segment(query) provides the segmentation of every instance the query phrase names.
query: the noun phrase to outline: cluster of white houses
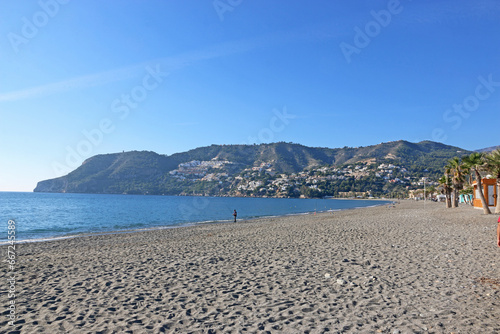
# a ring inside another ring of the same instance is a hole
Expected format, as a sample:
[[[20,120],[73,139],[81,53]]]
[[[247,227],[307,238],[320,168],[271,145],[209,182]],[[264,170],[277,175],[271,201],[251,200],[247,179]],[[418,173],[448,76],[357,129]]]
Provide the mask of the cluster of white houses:
[[[227,173],[212,173],[207,175],[208,170],[211,168],[221,168],[228,164],[232,164],[232,162],[226,161],[219,161],[215,160],[209,161],[201,161],[196,160],[188,162],[179,164],[178,169],[169,172],[170,175],[178,179],[183,180],[190,177],[198,180],[204,178],[208,181],[218,181],[222,177],[228,177]]]
[[[304,181],[311,188],[317,188],[317,183],[322,181],[340,179],[344,179],[347,177],[353,177],[357,179],[369,175],[370,171],[368,167],[363,165],[349,166],[338,168],[333,166],[329,167],[323,167],[315,169],[313,175],[308,172],[303,172],[277,175],[270,163],[263,163],[258,166],[242,171],[252,173],[264,171],[271,176],[276,178],[266,185],[262,181],[256,180],[252,180],[250,175],[246,175],[236,176],[234,179],[240,182],[238,186],[238,190],[254,190],[262,186],[267,186],[270,190],[285,191],[288,187],[292,187],[300,184]],[[178,179],[183,180],[188,178],[194,180],[213,181],[232,180],[225,171],[207,173],[211,169],[220,169],[233,162],[227,161],[213,161],[193,161],[180,164],[176,170],[170,172],[170,175]],[[393,176],[395,169],[403,175],[408,172],[406,168],[397,166],[390,164],[380,164],[375,172],[375,176],[382,178],[387,182],[398,182],[421,186],[426,182],[424,178],[417,180],[407,177],[398,178]],[[483,190],[486,201],[490,207],[495,207],[497,203],[498,197],[496,183],[496,179],[490,178],[483,178],[482,181]],[[478,208],[482,208],[477,182],[474,182],[473,203],[474,207]],[[427,185],[437,185],[437,183],[427,181]],[[411,190],[410,197],[415,196],[415,193]]]

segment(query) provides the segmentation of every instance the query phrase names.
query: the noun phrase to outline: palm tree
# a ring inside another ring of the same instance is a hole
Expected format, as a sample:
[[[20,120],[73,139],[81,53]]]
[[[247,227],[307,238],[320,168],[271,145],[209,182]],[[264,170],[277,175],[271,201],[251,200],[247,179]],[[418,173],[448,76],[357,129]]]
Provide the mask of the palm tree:
[[[482,179],[480,174],[480,170],[484,167],[485,162],[484,161],[484,156],[482,153],[474,152],[467,157],[464,157],[463,160],[467,167],[471,169],[475,173],[476,177],[478,192],[483,208],[483,214],[492,214],[485,199],[482,184]]]
[[[464,186],[462,190],[460,191],[465,195],[469,196],[467,195],[473,194],[473,175],[471,167],[469,160],[469,156],[464,156],[463,158],[462,156],[462,161],[461,168],[463,172],[465,183],[464,181]],[[472,201],[468,204],[473,205],[473,201]]]
[[[440,187],[442,190],[446,197],[446,206],[447,208],[451,208],[451,198],[452,184],[448,174],[446,172],[445,175],[441,177],[438,181],[440,183]]]
[[[469,187],[472,186],[473,180],[473,175],[470,162],[470,157],[468,156],[463,156],[462,159],[461,169],[462,169],[464,176],[466,176],[464,179]]]
[[[423,194],[424,192],[424,190],[423,189],[419,189],[415,191],[414,194],[417,199],[424,198]]]
[[[434,197],[433,196],[436,191],[436,187],[432,185],[427,188],[427,197],[429,197],[430,195],[431,201]]]
[[[459,191],[463,188],[464,178],[464,173],[462,169],[462,165],[463,165],[458,157],[454,157],[448,161],[448,165],[445,166],[446,174],[450,174],[452,178],[453,188],[453,200],[452,207],[458,207],[459,201]]]
[[[495,175],[496,179],[496,195],[497,193],[495,213],[500,213],[500,201],[499,197],[500,191],[500,149],[497,149],[486,156],[486,167],[487,169],[490,173]]]

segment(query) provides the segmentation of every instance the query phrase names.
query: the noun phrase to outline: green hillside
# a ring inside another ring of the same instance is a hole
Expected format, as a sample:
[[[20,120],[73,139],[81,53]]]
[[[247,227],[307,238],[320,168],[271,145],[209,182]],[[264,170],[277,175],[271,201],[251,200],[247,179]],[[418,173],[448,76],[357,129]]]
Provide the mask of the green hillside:
[[[424,176],[437,179],[448,159],[470,153],[459,148],[428,141],[413,144],[404,140],[365,147],[349,148],[314,148],[292,143],[278,143],[255,145],[214,145],[168,156],[146,151],[137,151],[93,156],[88,159],[77,169],[63,177],[39,182],[34,192],[108,193],[123,194],[161,194],[176,195],[185,194],[231,196],[331,196],[346,191],[370,192],[376,194],[388,193],[396,188],[401,191],[415,187],[415,180]],[[391,171],[382,169],[387,176],[380,175],[380,167],[387,164],[393,166]],[[387,185],[397,178],[395,186]]]

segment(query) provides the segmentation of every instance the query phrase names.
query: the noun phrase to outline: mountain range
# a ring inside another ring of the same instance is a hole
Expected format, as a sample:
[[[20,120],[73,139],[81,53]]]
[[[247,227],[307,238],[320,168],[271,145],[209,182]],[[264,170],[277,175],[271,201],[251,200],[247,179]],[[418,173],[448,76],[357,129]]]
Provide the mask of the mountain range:
[[[475,150],[475,152],[477,152],[486,153],[491,152],[495,150],[500,149],[500,145],[496,146],[494,146],[486,148]]]
[[[416,143],[401,140],[364,147],[325,148],[309,147],[298,144],[284,142],[255,145],[213,145],[167,156],[148,151],[135,151],[94,156],[84,161],[80,167],[65,176],[39,182],[34,192],[98,193],[119,194],[209,195],[224,196],[287,196],[335,195],[343,191],[370,191],[381,194],[395,190],[402,191],[418,186],[418,178],[425,176],[437,179],[442,173],[442,168],[451,157],[469,154],[467,150],[435,142],[427,141]],[[392,172],[379,166],[393,166]]]

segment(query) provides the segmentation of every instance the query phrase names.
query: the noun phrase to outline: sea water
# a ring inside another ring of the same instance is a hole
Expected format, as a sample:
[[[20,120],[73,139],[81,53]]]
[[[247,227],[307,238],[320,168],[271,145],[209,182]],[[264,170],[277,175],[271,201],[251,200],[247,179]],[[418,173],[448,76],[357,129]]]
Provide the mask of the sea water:
[[[237,209],[239,221],[253,218],[340,210],[386,204],[388,201],[356,200],[313,199],[242,198],[220,197],[149,196],[133,195],[39,193],[0,192],[0,231],[0,243],[6,243],[8,236],[8,226],[15,222],[15,236],[17,241],[39,241],[53,238],[134,230],[175,227],[196,224],[233,221],[233,211]]]

